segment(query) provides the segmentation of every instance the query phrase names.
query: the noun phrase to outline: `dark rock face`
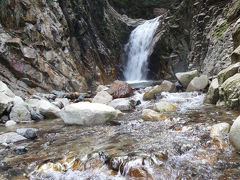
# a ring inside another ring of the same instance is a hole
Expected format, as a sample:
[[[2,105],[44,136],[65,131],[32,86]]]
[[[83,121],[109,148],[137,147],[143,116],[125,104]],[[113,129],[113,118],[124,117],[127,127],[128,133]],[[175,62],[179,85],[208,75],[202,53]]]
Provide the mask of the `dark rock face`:
[[[155,41],[156,43],[149,61],[149,69],[151,70],[149,74],[149,79],[158,79],[162,78],[167,79],[174,78],[174,74],[178,72],[184,72],[188,70],[196,69],[201,73],[211,75],[215,75],[220,71],[228,66],[231,62],[230,56],[233,48],[232,35],[233,25],[236,21],[237,14],[238,10],[233,10],[238,2],[232,3],[232,1],[225,1],[221,0],[217,1],[205,0],[185,0],[181,1],[173,1],[170,10],[160,19],[160,25],[157,33],[155,37]],[[233,17],[235,13],[235,19]]]
[[[43,92],[55,90],[73,91],[86,91],[94,86],[95,82],[105,83],[113,80],[118,76],[117,65],[122,63],[119,62],[123,44],[125,44],[132,27],[122,20],[120,15],[113,10],[106,0],[72,0],[44,1],[40,0],[11,1],[13,3],[4,0],[5,11],[0,15],[0,79],[8,85],[17,95],[22,93],[31,94],[35,92]]]

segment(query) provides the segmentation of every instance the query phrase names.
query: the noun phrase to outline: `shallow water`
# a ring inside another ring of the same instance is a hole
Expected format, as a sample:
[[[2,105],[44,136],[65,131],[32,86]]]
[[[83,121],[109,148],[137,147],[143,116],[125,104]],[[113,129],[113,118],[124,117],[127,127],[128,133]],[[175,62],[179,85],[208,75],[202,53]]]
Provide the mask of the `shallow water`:
[[[28,153],[21,155],[14,154],[13,150],[15,145],[8,147],[0,147],[0,174],[9,179],[19,179],[24,177],[34,179],[126,179],[132,179],[140,174],[146,179],[178,179],[222,179],[227,178],[232,179],[236,179],[240,178],[240,157],[233,149],[228,141],[227,136],[223,142],[215,142],[210,137],[210,130],[212,125],[221,122],[226,122],[231,123],[239,114],[233,111],[229,111],[224,108],[207,105],[203,105],[203,101],[204,95],[197,93],[163,93],[156,101],[162,100],[171,102],[177,105],[177,111],[172,113],[166,113],[166,119],[162,121],[149,122],[141,120],[141,113],[142,109],[153,106],[154,101],[144,102],[132,112],[117,120],[116,121],[120,124],[114,123],[91,127],[67,126],[60,120],[52,120],[18,126],[7,131],[13,131],[17,128],[22,127],[32,127],[39,128],[38,139],[33,141],[27,141],[20,143],[28,148]],[[142,100],[142,91],[135,92],[134,98]],[[49,162],[56,164],[61,168],[54,168],[50,167]],[[7,132],[6,128],[0,128],[0,132]],[[140,169],[140,171],[134,171],[134,169]]]

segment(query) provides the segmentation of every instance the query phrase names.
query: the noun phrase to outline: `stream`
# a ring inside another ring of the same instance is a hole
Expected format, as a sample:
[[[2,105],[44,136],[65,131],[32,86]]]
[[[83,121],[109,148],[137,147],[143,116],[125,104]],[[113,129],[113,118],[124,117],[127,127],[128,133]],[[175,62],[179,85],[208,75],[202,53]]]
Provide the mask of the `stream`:
[[[154,101],[142,101],[144,89],[135,91],[134,99],[141,99],[142,104],[136,107],[135,111],[127,113],[122,117],[113,122],[104,125],[91,127],[71,126],[66,126],[61,119],[43,121],[32,124],[22,124],[10,129],[4,127],[0,127],[0,133],[14,131],[18,128],[23,127],[30,127],[39,129],[38,134],[38,138],[34,140],[28,140],[5,147],[0,145],[0,179],[32,179],[67,180],[92,179],[96,180],[103,179],[212,179],[240,179],[240,159],[238,154],[234,151],[226,136],[224,141],[215,141],[210,138],[210,130],[212,125],[222,122],[228,122],[230,125],[234,119],[239,115],[237,112],[225,110],[226,108],[203,104],[204,94],[198,93],[163,93]],[[143,109],[150,108],[159,100],[163,100],[174,103],[178,107],[176,112],[169,113],[165,113],[166,119],[159,121],[143,121],[141,118],[141,113]],[[28,151],[26,154],[16,155],[12,149],[19,145],[27,147]]]

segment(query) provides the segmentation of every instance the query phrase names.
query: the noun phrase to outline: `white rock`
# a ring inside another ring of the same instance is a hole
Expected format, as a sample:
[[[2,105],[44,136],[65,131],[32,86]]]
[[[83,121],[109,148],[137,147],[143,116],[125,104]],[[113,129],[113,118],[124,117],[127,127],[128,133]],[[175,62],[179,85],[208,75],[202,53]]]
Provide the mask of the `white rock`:
[[[240,152],[240,115],[234,122],[230,130],[229,137],[230,141],[234,147],[235,147],[238,152]]]
[[[199,77],[195,77],[189,84],[186,91],[189,92],[197,91],[201,91],[205,89],[209,83],[209,80],[207,76],[205,75],[203,75]]]
[[[41,114],[48,118],[55,118],[59,117],[60,110],[59,108],[48,101],[46,100],[40,100],[39,105],[39,110],[40,114]]]
[[[96,92],[98,93],[99,92],[103,91],[107,91],[109,88],[103,85],[99,85],[97,88]]]
[[[107,104],[110,103],[113,99],[113,98],[109,93],[105,91],[100,91],[102,92],[98,92],[97,95],[93,98],[92,102],[95,103]]]
[[[131,111],[133,108],[129,99],[127,98],[121,98],[119,99],[115,99],[109,103],[109,107],[110,106],[114,108],[121,111]]]
[[[63,119],[66,124],[73,124],[86,126],[103,124],[104,123],[109,120],[111,120],[117,117],[118,113],[114,108],[103,104],[84,102],[79,102],[81,103],[77,103],[71,104],[62,109],[60,113],[61,118]]]
[[[176,73],[176,76],[179,82],[186,88],[189,84],[193,78],[197,77],[199,74],[197,70],[192,71],[179,73]]]
[[[9,143],[7,144],[12,143],[13,143],[21,141],[26,140],[26,138],[22,136],[17,134],[18,133],[12,132],[8,132],[10,133],[1,134],[0,137],[0,144],[5,143]]]
[[[0,82],[0,114],[2,114],[6,109],[7,108],[9,103],[13,102],[13,100],[15,96],[13,92],[8,88],[6,84],[4,84],[1,80]]]
[[[211,129],[210,136],[212,138],[223,138],[225,134],[228,134],[230,129],[230,125],[227,123],[218,123],[220,124],[213,125]]]
[[[18,123],[14,122],[16,121],[10,120],[6,122],[5,125],[7,127],[14,126]]]
[[[11,120],[13,120],[17,122],[27,121],[31,121],[31,116],[30,111],[29,111],[26,103],[25,102],[21,103],[19,102],[15,104],[12,109],[9,116]]]
[[[21,97],[17,96],[15,96],[13,100],[14,105],[20,104],[24,103],[24,101]]]
[[[161,101],[157,103],[154,105],[154,110],[160,112],[172,112],[176,110],[177,109],[175,105],[171,103],[163,101]]]
[[[70,103],[69,99],[65,98],[57,98],[56,97],[55,102],[61,102],[64,106],[64,107],[70,104]]]

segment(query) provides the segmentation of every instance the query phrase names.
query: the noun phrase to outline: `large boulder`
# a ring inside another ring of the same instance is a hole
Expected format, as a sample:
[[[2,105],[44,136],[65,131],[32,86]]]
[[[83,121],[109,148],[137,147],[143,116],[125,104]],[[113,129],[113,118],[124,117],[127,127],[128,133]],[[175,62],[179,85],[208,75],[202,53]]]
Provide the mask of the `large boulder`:
[[[46,100],[40,100],[39,105],[39,110],[40,114],[44,115],[47,118],[55,118],[59,117],[60,110],[59,108],[48,101]]]
[[[240,93],[239,95],[240,89],[240,73],[238,73],[233,76],[229,78],[221,85],[219,89],[220,99],[225,102],[226,105],[232,108],[236,108],[240,106]]]
[[[204,102],[207,103],[212,104],[216,104],[218,102],[219,98],[219,85],[217,77],[216,79],[212,79],[214,80],[212,81],[208,91],[205,98]]]
[[[202,91],[208,86],[209,82],[209,80],[207,76],[206,75],[202,75],[199,77],[195,77],[189,84],[186,91],[189,92],[198,91]]]
[[[130,100],[126,98],[119,98],[121,99],[116,99],[110,102],[109,105],[110,106],[118,110],[123,111],[130,111],[134,108]]]
[[[103,124],[104,123],[109,120],[111,120],[117,117],[118,113],[114,108],[103,104],[85,102],[82,102],[78,103],[70,104],[61,110],[60,115],[63,120],[66,124],[73,124],[86,126]]]
[[[31,114],[26,103],[24,102],[20,103],[15,103],[9,115],[10,119],[15,121],[18,122],[31,121]]]
[[[219,85],[222,85],[227,79],[231,77],[237,73],[238,73],[238,70],[240,66],[240,62],[235,64],[234,64],[223,70],[218,73],[218,81]]]
[[[173,83],[169,81],[164,80],[161,85],[159,85],[155,86],[144,94],[143,99],[146,100],[150,100],[155,98],[157,94],[158,95],[161,94],[163,92],[175,92],[176,90],[176,85]]]
[[[162,114],[150,109],[144,109],[142,112],[142,119],[146,121],[156,121],[165,119],[167,117],[163,114]]]
[[[100,91],[102,92],[98,92],[97,95],[93,98],[92,102],[95,103],[107,104],[110,103],[113,99],[113,98],[109,93],[105,91]]]
[[[169,102],[163,101],[161,101],[157,103],[154,105],[154,110],[158,112],[172,112],[176,110],[177,108],[175,105]]]
[[[8,132],[10,133],[1,134],[0,137],[0,144],[7,143],[13,143],[21,141],[26,140],[26,138],[14,132]]]
[[[183,86],[183,87],[187,88],[188,84],[193,80],[191,79],[195,79],[194,78],[199,76],[199,74],[197,70],[192,71],[179,73],[176,73],[176,77],[178,80]]]
[[[119,80],[115,81],[114,81],[110,88],[110,89],[107,90],[108,93],[113,96],[114,99],[120,98],[124,98],[129,97],[133,94],[133,91],[130,85],[123,81],[117,81]]]
[[[9,104],[9,103],[13,102],[13,100],[15,96],[13,92],[8,88],[6,84],[1,81],[0,82],[0,115],[5,111]]]
[[[234,122],[230,130],[229,137],[231,144],[235,147],[238,152],[240,152],[240,115]]]
[[[34,112],[39,113],[43,115],[44,117],[49,118],[55,118],[59,117],[59,115],[60,109],[56,106],[48,101],[49,100],[41,99],[29,99],[27,100],[26,101],[26,102],[31,110],[32,111],[36,111]]]

